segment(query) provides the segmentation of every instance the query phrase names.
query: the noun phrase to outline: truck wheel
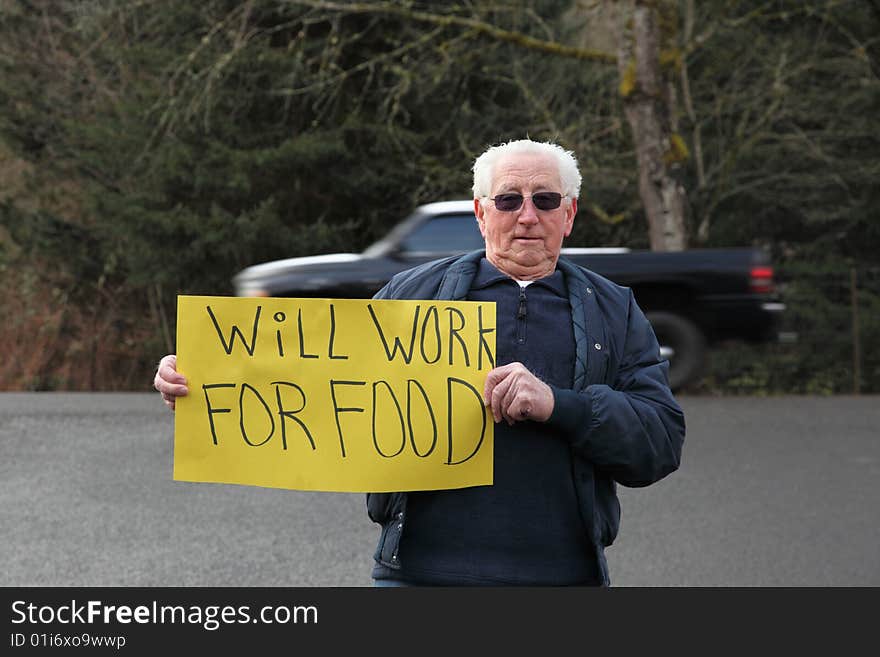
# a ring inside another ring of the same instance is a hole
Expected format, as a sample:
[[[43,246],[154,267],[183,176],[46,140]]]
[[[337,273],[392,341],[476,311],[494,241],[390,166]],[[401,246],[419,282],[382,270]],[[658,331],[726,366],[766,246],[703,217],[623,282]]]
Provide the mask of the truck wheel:
[[[669,382],[671,389],[676,390],[698,379],[702,372],[706,351],[706,340],[699,328],[691,321],[677,314],[660,311],[645,313],[653,328],[661,348],[661,356],[670,361]]]

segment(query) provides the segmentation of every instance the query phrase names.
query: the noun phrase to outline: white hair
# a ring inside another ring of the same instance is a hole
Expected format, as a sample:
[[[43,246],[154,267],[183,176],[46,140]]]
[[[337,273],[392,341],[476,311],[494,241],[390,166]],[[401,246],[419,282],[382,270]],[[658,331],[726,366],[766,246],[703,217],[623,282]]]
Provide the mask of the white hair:
[[[481,198],[488,197],[491,191],[495,167],[501,158],[513,154],[524,154],[550,156],[554,158],[557,163],[562,187],[561,193],[570,198],[578,198],[582,179],[574,153],[566,150],[557,144],[550,142],[537,142],[530,139],[520,139],[493,146],[489,148],[477,157],[473,165],[473,188],[474,198]]]

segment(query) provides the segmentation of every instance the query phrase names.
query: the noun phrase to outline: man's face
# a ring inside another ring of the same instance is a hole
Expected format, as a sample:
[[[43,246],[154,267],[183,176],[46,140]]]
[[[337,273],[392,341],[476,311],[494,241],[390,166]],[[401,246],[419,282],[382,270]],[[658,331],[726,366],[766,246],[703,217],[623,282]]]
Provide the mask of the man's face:
[[[564,237],[570,234],[576,209],[576,199],[563,198],[559,208],[551,210],[538,210],[532,202],[531,195],[538,192],[561,192],[561,182],[556,161],[552,156],[515,154],[499,160],[494,171],[490,197],[505,193],[518,193],[524,196],[523,204],[518,210],[505,212],[497,209],[493,201],[486,199],[475,199],[475,213],[486,244],[487,259],[500,270],[512,277],[523,280],[532,280],[553,274]]]

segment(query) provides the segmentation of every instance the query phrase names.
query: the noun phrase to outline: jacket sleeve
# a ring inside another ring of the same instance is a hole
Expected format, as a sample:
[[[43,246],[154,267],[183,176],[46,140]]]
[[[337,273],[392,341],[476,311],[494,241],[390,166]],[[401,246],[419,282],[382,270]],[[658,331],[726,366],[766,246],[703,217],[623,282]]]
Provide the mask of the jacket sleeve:
[[[372,299],[389,299],[393,298],[393,279],[387,283],[379,290],[373,295]]]
[[[630,292],[623,343],[618,355],[619,362],[608,364],[614,374],[611,384],[592,384],[580,392],[553,387],[554,410],[548,422],[570,441],[574,450],[620,484],[633,487],[649,485],[679,468],[685,433],[684,416],[668,385],[668,361],[661,360],[659,346],[652,328]]]

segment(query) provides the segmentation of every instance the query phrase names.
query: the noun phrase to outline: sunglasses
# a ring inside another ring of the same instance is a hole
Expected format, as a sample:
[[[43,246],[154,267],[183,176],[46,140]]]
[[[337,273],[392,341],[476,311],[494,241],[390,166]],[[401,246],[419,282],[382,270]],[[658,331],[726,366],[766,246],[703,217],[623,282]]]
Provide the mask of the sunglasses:
[[[497,210],[507,212],[517,211],[521,208],[525,198],[522,194],[516,193],[504,193],[488,199],[493,201]],[[531,195],[532,202],[536,209],[545,211],[559,208],[564,195],[554,192],[539,192]]]

